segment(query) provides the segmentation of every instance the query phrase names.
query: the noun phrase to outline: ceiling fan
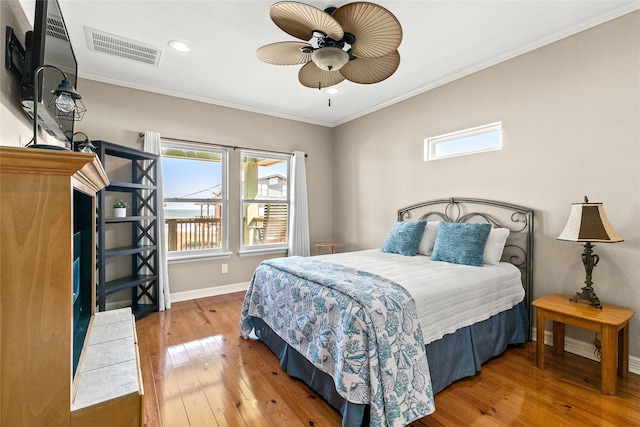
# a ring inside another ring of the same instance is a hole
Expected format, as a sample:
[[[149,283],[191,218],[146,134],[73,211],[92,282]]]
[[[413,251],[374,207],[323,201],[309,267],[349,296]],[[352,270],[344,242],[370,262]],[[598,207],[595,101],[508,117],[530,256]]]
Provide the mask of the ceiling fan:
[[[301,84],[307,87],[319,89],[335,85],[346,79],[355,83],[366,84],[377,83],[391,76],[399,66],[400,56],[397,49],[402,39],[402,29],[400,23],[393,14],[381,6],[366,2],[353,2],[337,8],[333,7],[322,10],[309,5],[297,2],[277,2],[270,8],[270,16],[274,23],[285,32],[305,42],[287,41],[270,44],[260,47],[256,53],[260,60],[274,65],[294,65],[305,64],[299,71],[298,78]]]

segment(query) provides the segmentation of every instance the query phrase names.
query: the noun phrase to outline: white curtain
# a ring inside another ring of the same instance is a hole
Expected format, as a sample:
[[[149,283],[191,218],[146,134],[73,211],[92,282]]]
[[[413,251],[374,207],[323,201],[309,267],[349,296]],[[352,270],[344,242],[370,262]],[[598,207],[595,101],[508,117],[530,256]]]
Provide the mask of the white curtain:
[[[157,199],[158,207],[156,214],[157,218],[158,235],[157,250],[157,274],[158,278],[157,283],[157,296],[160,311],[171,308],[171,304],[169,284],[168,266],[166,252],[166,239],[164,231],[164,226],[165,222],[163,205],[164,201],[164,197],[161,159],[158,159],[156,168],[157,174],[157,191],[156,195]],[[144,151],[161,156],[161,140],[159,132],[146,131],[144,137]]]
[[[297,151],[293,153],[292,162],[291,199],[291,209],[289,221],[289,233],[288,256],[310,256],[310,246],[308,216],[306,176],[305,157],[305,152]]]

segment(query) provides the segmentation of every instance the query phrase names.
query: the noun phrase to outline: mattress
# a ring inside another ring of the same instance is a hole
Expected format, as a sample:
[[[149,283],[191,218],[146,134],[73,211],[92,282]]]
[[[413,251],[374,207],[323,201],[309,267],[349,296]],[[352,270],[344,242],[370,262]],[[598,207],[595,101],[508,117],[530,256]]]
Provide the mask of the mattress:
[[[317,259],[344,265],[384,277],[399,284],[409,291],[415,301],[419,319],[422,326],[424,343],[428,344],[462,328],[485,320],[498,313],[510,309],[523,300],[525,293],[522,285],[520,269],[509,263],[476,267],[431,260],[428,256],[417,255],[412,257],[382,252],[379,248],[368,250],[316,256]]]

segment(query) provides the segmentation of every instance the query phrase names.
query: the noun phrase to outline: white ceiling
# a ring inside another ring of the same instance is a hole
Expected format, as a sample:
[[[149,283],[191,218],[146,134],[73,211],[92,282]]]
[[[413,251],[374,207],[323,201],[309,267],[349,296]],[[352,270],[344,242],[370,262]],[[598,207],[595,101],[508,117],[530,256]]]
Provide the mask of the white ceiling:
[[[477,1],[376,1],[397,16],[403,28],[403,39],[399,49],[401,60],[398,70],[387,80],[373,85],[360,85],[346,80],[336,86],[341,92],[331,96],[321,91],[304,87],[297,81],[298,66],[277,66],[264,63],[255,56],[256,49],[269,43],[297,40],[278,28],[269,18],[269,8],[276,1],[138,0],[58,0],[77,59],[80,77],[93,80],[331,127],[338,125],[456,79],[640,8],[640,1]],[[158,67],[89,50],[85,36],[85,26],[162,49]],[[193,47],[189,54],[178,53],[168,47],[168,42],[175,39],[187,42]],[[348,1],[306,1],[319,9],[346,4]],[[20,0],[28,18],[33,20],[34,0]]]

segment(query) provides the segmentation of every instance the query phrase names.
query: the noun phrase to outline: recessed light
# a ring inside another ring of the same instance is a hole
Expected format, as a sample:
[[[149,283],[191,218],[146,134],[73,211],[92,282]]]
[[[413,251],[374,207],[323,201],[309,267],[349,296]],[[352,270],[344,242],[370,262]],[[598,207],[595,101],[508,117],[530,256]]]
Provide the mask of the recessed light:
[[[336,94],[339,92],[339,89],[331,87],[324,90],[325,92],[326,93],[331,95]]]
[[[179,52],[184,53],[190,52],[191,49],[190,45],[186,43],[181,41],[174,40],[169,42],[169,46],[173,49]]]

